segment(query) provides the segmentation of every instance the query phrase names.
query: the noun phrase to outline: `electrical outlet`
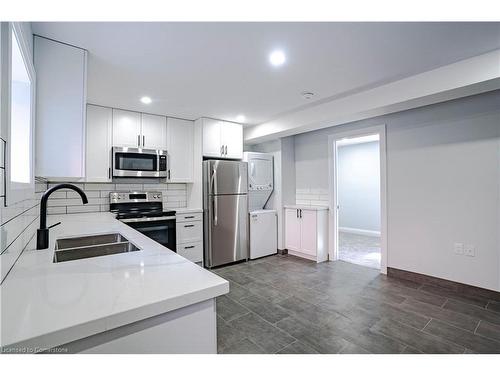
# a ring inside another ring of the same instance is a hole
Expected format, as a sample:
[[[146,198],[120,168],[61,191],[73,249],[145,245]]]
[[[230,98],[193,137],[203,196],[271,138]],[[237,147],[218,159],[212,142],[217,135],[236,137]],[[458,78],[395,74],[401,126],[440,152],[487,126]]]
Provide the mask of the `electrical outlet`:
[[[464,248],[464,253],[466,256],[473,257],[475,256],[475,246],[473,245],[467,244]]]
[[[464,253],[464,244],[462,243],[455,243],[454,246],[454,253],[458,255],[463,255]]]

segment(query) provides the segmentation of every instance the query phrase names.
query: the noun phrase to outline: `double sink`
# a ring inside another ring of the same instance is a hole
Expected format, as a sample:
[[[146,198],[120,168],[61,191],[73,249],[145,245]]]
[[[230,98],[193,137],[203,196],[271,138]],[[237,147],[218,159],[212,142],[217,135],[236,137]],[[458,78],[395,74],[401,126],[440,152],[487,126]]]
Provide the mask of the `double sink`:
[[[138,251],[142,250],[129,241],[129,240],[119,233],[108,233],[110,234],[105,234],[77,237],[60,238],[56,240],[55,251],[53,262],[55,263],[95,257]]]

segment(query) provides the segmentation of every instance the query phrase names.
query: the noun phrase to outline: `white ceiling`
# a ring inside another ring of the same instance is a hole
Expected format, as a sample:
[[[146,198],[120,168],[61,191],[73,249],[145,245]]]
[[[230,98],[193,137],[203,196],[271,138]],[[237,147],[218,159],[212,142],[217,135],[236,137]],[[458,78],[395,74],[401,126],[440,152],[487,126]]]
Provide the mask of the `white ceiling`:
[[[247,123],[258,124],[318,101],[372,87],[496,49],[500,48],[500,23],[110,23],[50,23],[32,23],[33,33],[85,48],[89,51],[88,70],[88,101],[92,103],[160,114],[166,114],[193,119],[202,116],[233,120],[240,114],[245,114]],[[279,69],[268,64],[268,54],[278,47],[287,54],[287,63]],[[304,91],[315,92],[314,99],[306,100],[299,94]],[[154,99],[152,104],[144,105],[139,100],[144,94]]]

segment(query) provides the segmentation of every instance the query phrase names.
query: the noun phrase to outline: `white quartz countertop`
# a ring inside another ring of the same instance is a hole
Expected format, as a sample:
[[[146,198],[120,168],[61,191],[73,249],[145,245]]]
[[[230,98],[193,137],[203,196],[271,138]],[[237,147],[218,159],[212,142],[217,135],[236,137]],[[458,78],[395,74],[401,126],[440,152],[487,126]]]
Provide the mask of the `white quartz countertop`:
[[[315,211],[322,210],[326,210],[330,209],[326,206],[322,206],[304,205],[284,205],[284,208],[294,209],[313,210],[317,210]]]
[[[60,225],[50,229],[50,245],[48,250],[35,250],[34,238],[0,287],[1,301],[1,346],[23,346],[50,348],[75,340],[216,297],[229,292],[229,282],[178,255],[133,229],[115,219],[111,213],[88,213],[86,214],[56,215],[48,217],[48,225],[61,221]],[[60,237],[98,234],[119,232],[142,250],[132,252],[57,263],[53,263],[55,240]]]

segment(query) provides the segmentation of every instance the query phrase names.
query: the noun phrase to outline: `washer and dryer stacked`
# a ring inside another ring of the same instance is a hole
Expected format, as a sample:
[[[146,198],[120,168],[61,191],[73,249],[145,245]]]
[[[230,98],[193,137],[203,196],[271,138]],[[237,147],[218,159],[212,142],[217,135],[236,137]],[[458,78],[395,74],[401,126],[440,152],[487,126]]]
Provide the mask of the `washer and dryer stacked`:
[[[244,152],[244,159],[248,164],[248,194],[250,245],[250,259],[254,259],[265,256],[277,253],[277,214],[276,210],[264,209],[274,189],[274,178],[273,157],[271,154],[255,152]]]

